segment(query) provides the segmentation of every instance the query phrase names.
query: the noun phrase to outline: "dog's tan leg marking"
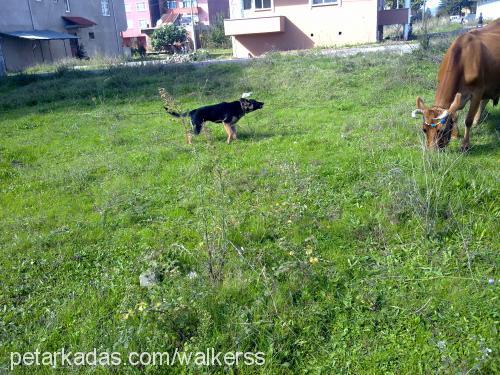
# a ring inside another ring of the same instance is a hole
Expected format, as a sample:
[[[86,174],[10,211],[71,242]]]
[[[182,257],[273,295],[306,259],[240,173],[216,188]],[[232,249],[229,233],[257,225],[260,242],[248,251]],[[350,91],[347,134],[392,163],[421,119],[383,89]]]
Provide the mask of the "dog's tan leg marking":
[[[233,140],[237,140],[237,134],[236,125],[231,125],[232,137]]]
[[[230,144],[232,135],[231,125],[226,123],[223,123],[225,130],[227,134],[227,143]]]

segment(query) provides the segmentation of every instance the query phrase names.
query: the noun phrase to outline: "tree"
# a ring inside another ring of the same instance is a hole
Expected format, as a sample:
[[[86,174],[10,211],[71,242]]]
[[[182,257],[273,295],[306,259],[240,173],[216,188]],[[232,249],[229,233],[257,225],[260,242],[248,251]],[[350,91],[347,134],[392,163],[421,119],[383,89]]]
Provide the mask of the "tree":
[[[414,13],[420,10],[424,2],[424,0],[411,0],[411,9],[412,13]],[[385,8],[392,9],[396,9],[398,4],[398,0],[385,0]],[[405,1],[403,0],[399,0],[399,8],[403,8],[404,6]]]
[[[76,57],[79,59],[85,59],[85,60],[89,59],[87,55],[87,54],[86,50],[83,44],[79,43],[77,44],[76,53]]]
[[[439,15],[461,15],[463,8],[471,9],[473,2],[469,0],[441,0],[439,5],[438,12]]]
[[[225,35],[224,23],[224,19],[223,15],[217,15],[215,21],[208,32],[208,41],[209,47],[218,48],[229,48],[231,45],[231,41],[230,37]]]
[[[180,43],[184,43],[187,38],[187,34],[186,30],[182,27],[177,26],[172,24],[167,24],[169,25],[164,25],[156,29],[153,33],[151,38],[152,46],[155,51],[160,51],[173,52],[175,49],[173,44]]]

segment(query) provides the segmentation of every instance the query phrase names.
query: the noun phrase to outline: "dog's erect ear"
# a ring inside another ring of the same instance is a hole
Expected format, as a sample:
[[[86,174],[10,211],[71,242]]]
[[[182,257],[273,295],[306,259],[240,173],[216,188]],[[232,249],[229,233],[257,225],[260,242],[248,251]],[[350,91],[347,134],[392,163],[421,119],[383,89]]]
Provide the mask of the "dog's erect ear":
[[[243,94],[242,92],[241,98],[247,98],[251,96],[252,94],[252,92],[244,92]]]
[[[248,99],[242,98],[240,100],[241,107],[245,110],[248,110],[253,108],[252,104]]]

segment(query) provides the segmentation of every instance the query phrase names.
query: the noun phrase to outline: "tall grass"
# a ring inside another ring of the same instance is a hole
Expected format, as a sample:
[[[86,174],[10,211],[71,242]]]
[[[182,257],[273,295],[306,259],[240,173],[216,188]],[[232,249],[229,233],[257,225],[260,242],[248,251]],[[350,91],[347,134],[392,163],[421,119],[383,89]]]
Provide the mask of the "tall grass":
[[[362,55],[346,58],[304,54],[300,56],[274,54],[246,65],[118,67],[95,74],[72,71],[49,77],[17,76],[0,81],[0,248],[0,371],[8,369],[10,351],[73,349],[83,351],[169,351],[263,351],[265,366],[199,367],[194,364],[167,369],[175,373],[217,373],[225,371],[248,373],[494,373],[498,371],[496,323],[498,256],[498,108],[488,107],[489,117],[473,131],[471,152],[462,155],[457,141],[441,153],[424,152],[421,124],[409,117],[417,95],[432,103],[442,46],[431,45],[427,53]],[[266,107],[239,120],[239,140],[227,146],[222,126],[211,124],[187,146],[182,125],[165,114],[157,87],[165,87],[181,111],[236,98],[250,90]],[[81,372],[165,373],[165,366],[84,367],[70,369]],[[139,277],[146,269],[155,272],[158,282],[149,288],[140,288]],[[50,369],[22,367],[18,373],[46,372]]]

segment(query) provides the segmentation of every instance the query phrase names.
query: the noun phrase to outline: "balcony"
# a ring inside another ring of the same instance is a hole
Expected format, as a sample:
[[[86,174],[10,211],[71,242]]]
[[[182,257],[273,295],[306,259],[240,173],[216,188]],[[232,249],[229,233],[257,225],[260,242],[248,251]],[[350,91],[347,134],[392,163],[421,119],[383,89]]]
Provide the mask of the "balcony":
[[[274,33],[285,32],[285,16],[271,16],[269,17],[249,18],[224,20],[225,34],[228,36],[248,35],[255,34]]]

